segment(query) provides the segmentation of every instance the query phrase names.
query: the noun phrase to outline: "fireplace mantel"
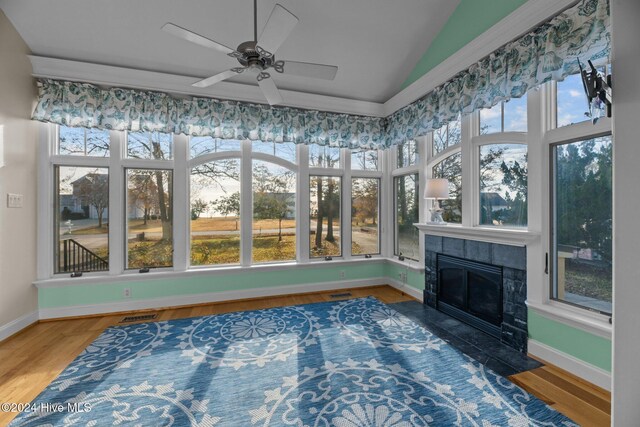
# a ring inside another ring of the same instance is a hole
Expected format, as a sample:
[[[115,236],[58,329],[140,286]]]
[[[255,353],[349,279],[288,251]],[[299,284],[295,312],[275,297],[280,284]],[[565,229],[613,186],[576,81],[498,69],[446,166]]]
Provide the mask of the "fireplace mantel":
[[[468,227],[455,224],[438,225],[432,224],[417,223],[413,225],[427,234],[436,236],[449,237],[492,243],[523,247],[536,240],[540,237],[540,234],[524,229],[507,229],[495,227],[484,227],[480,226],[472,227]]]

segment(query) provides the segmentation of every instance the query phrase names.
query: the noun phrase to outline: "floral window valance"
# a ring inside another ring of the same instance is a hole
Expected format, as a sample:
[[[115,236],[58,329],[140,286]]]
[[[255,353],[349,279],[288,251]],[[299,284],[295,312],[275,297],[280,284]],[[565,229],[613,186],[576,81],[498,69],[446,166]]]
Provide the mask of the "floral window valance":
[[[91,84],[44,79],[39,82],[39,101],[33,114],[32,119],[70,126],[124,130],[158,131],[196,136],[210,136],[228,139],[242,139],[327,145],[359,149],[386,148],[426,134],[463,114],[490,107],[504,100],[520,97],[530,89],[550,80],[560,80],[578,71],[578,60],[585,64],[588,59],[606,61],[610,52],[609,0],[583,0],[527,34],[495,51],[420,99],[384,118],[351,115],[205,98],[180,99],[164,93],[117,88],[104,89]]]
[[[439,128],[457,117],[459,113],[466,114],[484,108],[489,108],[504,100],[521,97],[529,90],[551,80],[560,80],[579,71],[578,59],[584,64],[590,59],[595,62],[608,59],[610,49],[609,0],[583,0],[527,34],[495,51],[417,101],[397,111],[389,117],[387,135],[389,144],[394,145],[415,137],[425,135],[430,131]]]
[[[225,101],[209,98],[179,98],[163,93],[117,88],[101,88],[91,84],[44,79],[39,81],[39,101],[33,114],[32,119],[69,126],[136,131],[155,131],[198,136],[209,136],[227,139],[244,139],[274,142],[290,142],[336,146],[354,149],[386,147],[386,119],[380,118],[264,105],[233,101]]]

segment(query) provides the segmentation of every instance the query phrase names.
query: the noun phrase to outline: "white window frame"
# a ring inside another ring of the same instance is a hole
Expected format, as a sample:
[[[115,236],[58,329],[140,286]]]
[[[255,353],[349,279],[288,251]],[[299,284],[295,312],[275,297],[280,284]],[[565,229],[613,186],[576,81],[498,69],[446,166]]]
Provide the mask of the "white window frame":
[[[348,210],[343,216],[346,223],[345,233],[348,227],[348,238],[345,242],[345,248],[348,248],[348,259],[353,258],[363,258],[365,254],[352,255],[352,225],[351,221],[352,187],[353,187],[352,180],[356,178],[374,178],[379,180],[378,193],[378,254],[371,254],[372,256],[381,256],[385,252],[382,246],[382,239],[383,219],[385,215],[383,215],[383,201],[384,166],[385,152],[382,150],[376,150],[378,158],[377,162],[378,166],[378,170],[351,170],[351,154],[348,149],[344,149],[344,158],[348,159],[349,165],[344,169],[349,173],[348,181],[344,178],[347,184],[343,186],[344,193],[343,202],[347,202]],[[343,249],[343,255],[346,255]]]
[[[528,112],[529,140],[538,142],[528,146],[529,187],[528,192],[528,229],[542,237],[529,243],[527,254],[527,278],[528,286],[527,305],[550,318],[608,339],[611,337],[611,327],[608,316],[552,299],[551,240],[551,183],[551,161],[552,147],[557,144],[583,140],[612,133],[612,120],[607,118],[600,119],[595,125],[588,121],[556,128],[556,82],[550,82],[529,93]]]
[[[433,178],[433,167],[453,155],[460,153],[462,165],[462,210],[461,214],[462,218],[461,226],[466,226],[465,221],[468,215],[465,209],[466,202],[465,197],[466,193],[465,188],[465,155],[468,155],[465,142],[469,140],[469,131],[472,125],[470,122],[470,115],[466,115],[460,117],[460,125],[461,129],[460,142],[454,145],[447,147],[438,153],[434,153],[433,146],[434,131],[428,133],[425,143],[426,146],[425,150],[427,154],[425,161],[425,176],[424,185],[426,185],[426,179]],[[436,202],[435,200],[427,201],[423,196],[423,202],[425,206],[424,219],[429,218],[427,210],[432,208]],[[448,137],[448,128],[447,130],[447,139]]]
[[[110,157],[99,157],[57,154],[59,125],[41,123],[40,134],[43,148],[39,153],[38,200],[38,224],[39,242],[37,250],[37,274],[39,283],[68,277],[67,273],[54,273],[54,254],[55,206],[54,170],[56,166],[101,167],[109,169],[109,271],[84,273],[82,277],[103,278],[133,277],[140,274],[138,269],[126,269],[127,244],[126,233],[126,169],[157,169],[170,170],[173,174],[173,267],[154,268],[150,274],[172,272],[199,271],[203,273],[227,270],[231,267],[266,268],[323,262],[324,258],[309,258],[309,184],[311,175],[341,177],[341,243],[342,256],[333,258],[339,260],[363,259],[363,255],[351,255],[351,178],[376,178],[380,180],[379,239],[380,254],[371,256],[379,259],[386,255],[382,237],[387,228],[387,213],[382,203],[389,186],[389,180],[385,175],[389,161],[388,150],[376,150],[378,155],[378,170],[350,170],[351,154],[349,149],[340,149],[340,168],[309,167],[309,145],[296,144],[296,164],[271,154],[252,151],[252,142],[248,140],[240,141],[240,151],[218,151],[191,158],[188,135],[173,134],[173,158],[169,160],[127,158],[127,131],[110,131]],[[240,215],[241,247],[241,260],[239,265],[190,266],[190,172],[194,166],[208,162],[231,158],[240,160],[241,211]],[[269,162],[296,172],[296,260],[259,263],[252,263],[252,233],[253,219],[252,180],[253,160]]]
[[[595,125],[590,121],[585,121],[556,128],[556,120],[557,114],[556,109],[557,83],[551,82],[548,89],[550,95],[547,107],[553,114],[549,123],[550,127],[546,131],[544,137],[545,150],[548,161],[546,165],[548,173],[546,175],[547,181],[545,186],[548,190],[547,205],[548,203],[547,215],[543,218],[545,229],[545,253],[549,253],[549,266],[546,284],[547,294],[546,302],[552,306],[571,311],[577,311],[600,320],[608,322],[610,316],[608,315],[594,312],[585,307],[581,307],[556,299],[552,298],[553,290],[553,277],[555,265],[552,261],[552,235],[553,229],[551,215],[553,193],[551,189],[553,182],[553,170],[551,158],[554,147],[560,145],[573,142],[581,141],[603,136],[612,135],[612,128],[611,119],[601,118]]]
[[[386,257],[398,259],[400,255],[396,253],[397,244],[396,215],[397,211],[396,206],[397,201],[396,197],[395,178],[401,176],[414,174],[418,174],[418,199],[419,223],[424,223],[424,217],[425,201],[420,193],[424,187],[425,183],[425,176],[423,172],[426,163],[427,143],[427,136],[415,138],[414,140],[416,144],[418,160],[415,164],[398,168],[398,146],[394,146],[387,150],[387,158],[385,176],[389,176],[383,196],[385,200],[392,200],[387,205],[385,210],[387,219],[387,230],[392,233],[390,239],[385,239],[386,243],[383,253]],[[419,233],[419,255],[417,260],[406,259],[408,263],[420,266],[424,266],[424,234],[421,230]]]
[[[471,173],[472,177],[470,191],[471,204],[473,207],[473,211],[471,217],[473,226],[501,229],[509,229],[526,230],[529,226],[521,227],[510,225],[501,225],[481,224],[480,205],[480,151],[481,147],[491,145],[500,145],[505,144],[522,145],[528,148],[527,133],[521,132],[505,132],[473,136],[471,143],[471,154],[472,164]],[[528,214],[527,216],[527,224],[528,222]]]

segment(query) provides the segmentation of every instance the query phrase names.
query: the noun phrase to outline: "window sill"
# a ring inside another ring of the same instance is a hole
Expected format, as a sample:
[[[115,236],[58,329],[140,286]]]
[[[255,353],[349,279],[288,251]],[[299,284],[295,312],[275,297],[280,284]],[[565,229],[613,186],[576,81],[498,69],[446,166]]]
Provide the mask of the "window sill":
[[[415,226],[420,230],[428,234],[438,236],[460,238],[485,242],[510,245],[515,246],[526,246],[539,238],[539,233],[532,232],[526,229],[504,228],[481,226],[469,227],[456,224],[452,224],[440,225],[424,223],[416,223]]]
[[[404,261],[400,261],[396,256],[392,258],[387,258],[386,261],[392,264],[403,267],[407,268],[414,271],[423,273],[425,267],[418,262],[419,261],[409,260],[405,259]]]
[[[602,314],[593,312],[554,301],[550,301],[543,303],[528,301],[526,303],[529,309],[531,309],[547,318],[607,339],[612,339],[612,326],[609,322],[609,317]]]
[[[152,270],[147,273],[139,273],[134,270],[115,275],[103,274],[93,274],[71,279],[68,275],[60,275],[47,279],[37,280],[32,283],[38,288],[50,288],[94,284],[106,284],[150,280],[181,278],[203,276],[210,276],[234,274],[239,274],[249,272],[262,272],[284,270],[315,268],[322,265],[338,265],[342,266],[383,263],[389,261],[387,257],[375,256],[369,259],[363,258],[346,260],[338,259],[327,261],[320,259],[302,263],[295,262],[254,265],[244,267],[239,265],[215,267],[195,267],[182,271],[163,269],[159,271]]]

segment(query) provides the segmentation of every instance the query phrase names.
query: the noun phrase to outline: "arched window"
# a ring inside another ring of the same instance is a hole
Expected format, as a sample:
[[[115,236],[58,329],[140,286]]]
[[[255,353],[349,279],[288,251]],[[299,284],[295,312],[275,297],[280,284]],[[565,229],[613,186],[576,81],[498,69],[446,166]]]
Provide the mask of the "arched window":
[[[190,264],[194,266],[239,264],[241,257],[241,220],[240,216],[241,172],[241,141],[206,137],[191,137],[189,141],[190,167],[190,201],[189,213],[190,235]]]

